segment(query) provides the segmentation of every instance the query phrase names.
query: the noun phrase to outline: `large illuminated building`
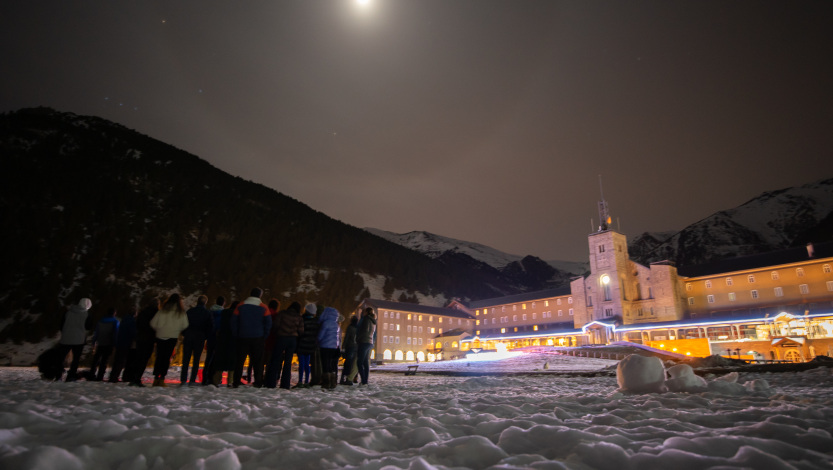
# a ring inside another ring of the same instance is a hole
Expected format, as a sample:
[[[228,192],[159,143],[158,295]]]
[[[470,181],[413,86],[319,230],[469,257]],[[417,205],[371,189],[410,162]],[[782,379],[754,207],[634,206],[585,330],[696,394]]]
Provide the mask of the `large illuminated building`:
[[[681,267],[665,261],[644,266],[630,259],[626,236],[610,228],[606,205],[602,201],[600,212],[602,223],[597,231],[588,236],[589,274],[572,280],[568,287],[463,303],[455,300],[446,308],[426,307],[395,302],[367,300],[362,305],[375,306],[380,317],[376,352],[389,360],[430,360],[443,358],[437,337],[454,327],[472,335],[459,337],[460,351],[537,346],[573,346],[628,341],[691,356],[721,355],[760,360],[807,361],[818,355],[833,356],[833,243],[814,244],[778,252],[730,259],[706,265]],[[426,319],[436,317],[430,331]]]

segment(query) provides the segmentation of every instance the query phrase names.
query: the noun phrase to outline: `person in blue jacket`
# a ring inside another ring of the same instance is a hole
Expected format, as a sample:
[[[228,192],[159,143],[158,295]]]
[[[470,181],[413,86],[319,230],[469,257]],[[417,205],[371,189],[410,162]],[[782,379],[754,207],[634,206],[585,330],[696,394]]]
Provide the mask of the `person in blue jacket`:
[[[109,379],[110,384],[119,382],[119,377],[127,364],[131,361],[136,353],[136,343],[137,329],[135,315],[136,313],[135,308],[123,315],[122,319],[119,324],[118,332],[116,340],[115,354]],[[129,381],[126,370],[122,381]]]
[[[237,389],[241,384],[242,373],[247,356],[253,367],[254,375],[254,387],[259,388],[263,386],[263,371],[262,362],[265,340],[271,330],[272,322],[271,314],[267,306],[260,300],[264,292],[259,288],[253,288],[250,296],[241,303],[233,313],[232,326],[237,348],[237,354],[234,372],[233,387]]]
[[[90,372],[90,379],[96,381],[102,381],[105,374],[108,363],[116,344],[119,326],[119,322],[116,318],[116,308],[110,307],[103,318],[98,323],[93,338],[93,343],[95,351],[93,359],[93,363]]]
[[[338,361],[340,352],[339,349],[341,337],[340,322],[342,318],[338,310],[332,307],[326,307],[319,318],[320,327],[318,333],[318,342],[321,354],[322,362],[322,387],[328,389],[336,388],[337,380]]]

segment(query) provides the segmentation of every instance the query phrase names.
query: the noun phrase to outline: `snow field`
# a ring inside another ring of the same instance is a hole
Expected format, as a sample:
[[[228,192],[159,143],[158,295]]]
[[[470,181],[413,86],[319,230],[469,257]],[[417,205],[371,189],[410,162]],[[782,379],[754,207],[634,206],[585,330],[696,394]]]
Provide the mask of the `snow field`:
[[[770,388],[762,392],[746,387],[690,393],[625,394],[619,391],[616,377],[511,376],[507,377],[460,377],[371,373],[371,385],[323,389],[270,390],[245,387],[237,389],[207,387],[137,388],[98,382],[53,383],[40,381],[34,369],[0,369],[0,468],[29,469],[111,468],[115,469],[394,468],[428,469],[469,468],[609,469],[614,470],[665,468],[676,470],[711,468],[833,469],[833,375],[827,367],[799,373],[741,374],[736,383],[766,381]],[[734,383],[709,377],[708,382]]]

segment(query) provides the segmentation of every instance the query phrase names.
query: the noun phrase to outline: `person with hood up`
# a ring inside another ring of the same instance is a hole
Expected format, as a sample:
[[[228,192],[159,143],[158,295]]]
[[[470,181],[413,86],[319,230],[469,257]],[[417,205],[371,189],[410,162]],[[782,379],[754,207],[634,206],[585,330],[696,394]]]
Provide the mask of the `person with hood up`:
[[[267,369],[265,387],[275,389],[280,375],[280,387],[284,389],[290,389],[292,356],[296,352],[298,337],[304,333],[303,321],[300,314],[300,303],[294,301],[287,309],[279,312],[275,318],[275,342],[272,353],[272,359]]]
[[[155,330],[156,340],[156,359],[153,372],[154,378],[153,386],[165,387],[165,380],[170,364],[171,357],[175,349],[180,334],[189,326],[188,319],[180,294],[174,293],[162,304],[150,322],[150,326]]]
[[[336,388],[340,340],[341,339],[340,324],[342,318],[338,310],[332,307],[326,307],[319,319],[320,328],[318,334],[318,340],[322,361],[322,387],[326,389],[331,389]]]
[[[188,320],[188,327],[183,333],[183,350],[182,365],[180,377],[181,385],[185,385],[188,378],[189,363],[193,355],[193,362],[191,370],[189,385],[193,386],[197,384],[196,380],[198,373],[200,361],[205,345],[206,341],[213,331],[214,326],[213,321],[213,315],[206,307],[208,299],[206,295],[200,295],[197,300],[197,305],[189,309],[186,313]]]
[[[303,322],[303,334],[299,337],[298,344],[297,353],[299,364],[299,372],[298,387],[309,387],[311,374],[313,357],[318,346],[318,342],[317,337],[319,329],[319,324],[316,317],[317,309],[315,304],[310,303],[306,305],[305,310],[302,316]]]
[[[86,340],[87,331],[93,328],[92,317],[88,314],[93,302],[88,298],[82,298],[77,304],[70,307],[65,313],[62,318],[61,324],[60,357],[63,362],[71,351],[73,355],[69,371],[66,378],[67,382],[76,381],[78,377],[77,372],[81,356]]]
[[[370,357],[375,340],[375,336],[377,321],[372,307],[366,307],[363,314],[357,325],[357,332],[358,354],[357,360],[359,372],[361,379],[360,385],[368,385]]]
[[[119,321],[115,318],[116,312],[116,308],[110,307],[105,315],[98,323],[93,337],[94,353],[92,366],[90,372],[90,380],[98,381],[102,381],[105,374],[107,365],[111,356],[117,341],[119,326]]]
[[[116,342],[115,354],[109,380],[110,384],[119,382],[119,377],[127,364],[134,360],[133,356],[136,354],[136,342],[137,328],[136,330],[135,307],[124,314],[120,322]],[[128,381],[128,375],[126,371],[122,380]]]
[[[350,319],[349,324],[345,330],[342,346],[344,361],[343,370],[339,384],[352,386],[355,375],[352,370],[356,368],[357,351],[358,347],[356,340],[356,336],[358,319],[354,314]]]
[[[262,362],[265,338],[269,335],[272,324],[272,318],[267,306],[260,300],[263,293],[262,289],[256,287],[252,289],[250,296],[237,306],[233,314],[232,326],[235,337],[237,349],[237,354],[234,372],[234,381],[233,388],[240,387],[245,362],[247,356],[253,369],[254,379],[254,387],[259,388],[263,386],[263,371]]]

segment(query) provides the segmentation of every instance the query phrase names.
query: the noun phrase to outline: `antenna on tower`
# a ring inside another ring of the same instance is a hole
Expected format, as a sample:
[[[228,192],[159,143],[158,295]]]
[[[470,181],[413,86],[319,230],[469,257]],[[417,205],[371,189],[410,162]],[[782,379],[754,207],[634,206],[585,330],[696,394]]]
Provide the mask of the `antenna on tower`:
[[[601,200],[599,201],[598,206],[600,221],[599,231],[604,231],[609,229],[611,222],[608,205],[605,199],[604,199],[602,182],[601,175],[599,175],[599,180]]]

